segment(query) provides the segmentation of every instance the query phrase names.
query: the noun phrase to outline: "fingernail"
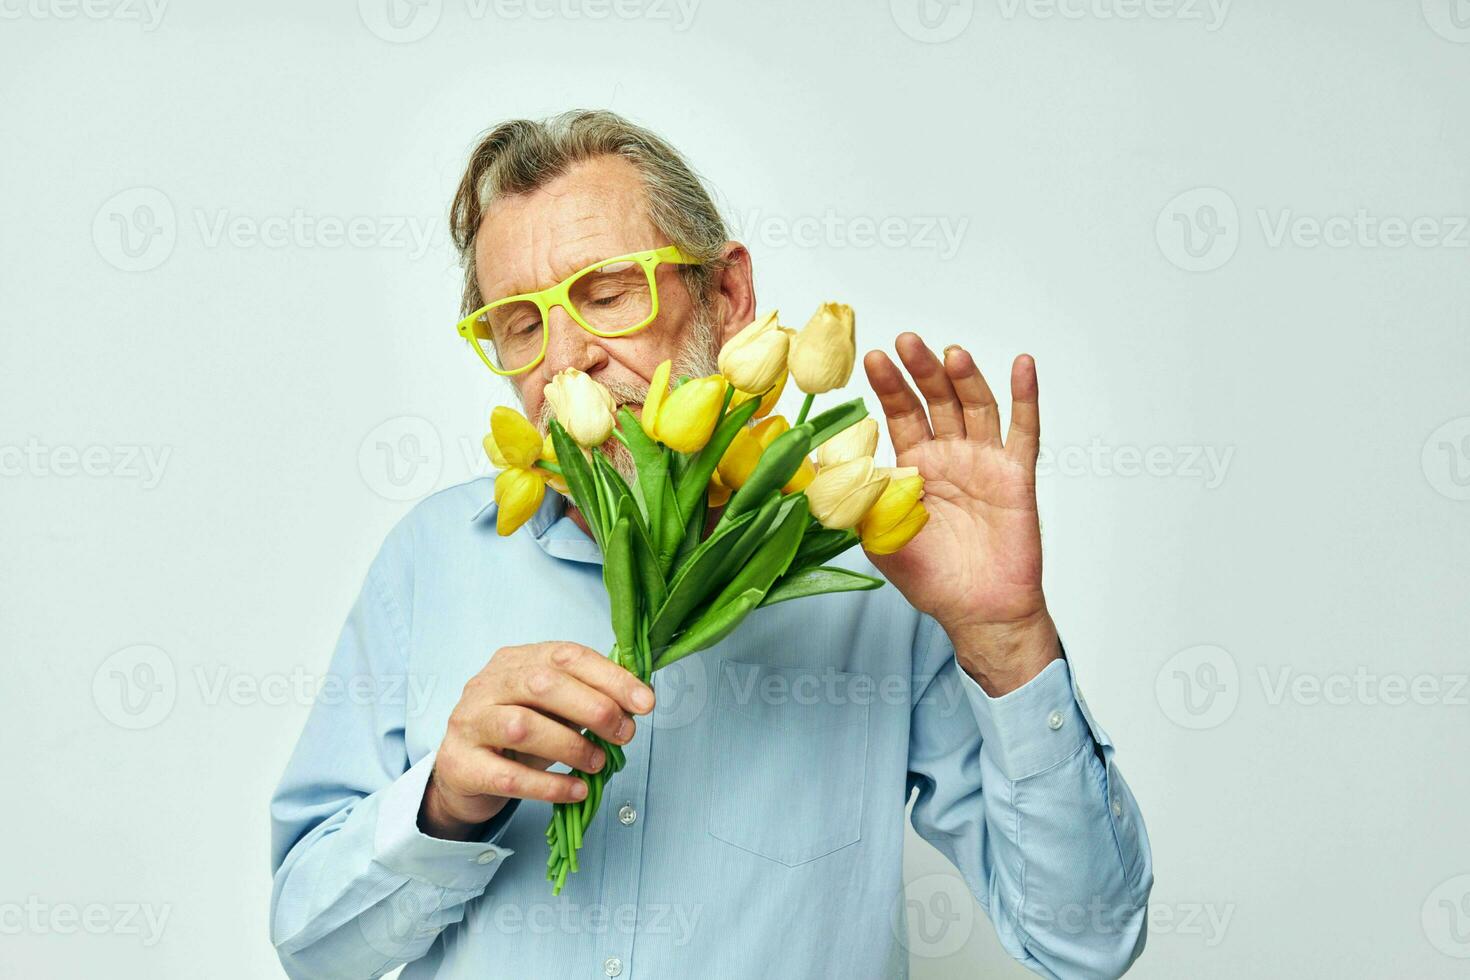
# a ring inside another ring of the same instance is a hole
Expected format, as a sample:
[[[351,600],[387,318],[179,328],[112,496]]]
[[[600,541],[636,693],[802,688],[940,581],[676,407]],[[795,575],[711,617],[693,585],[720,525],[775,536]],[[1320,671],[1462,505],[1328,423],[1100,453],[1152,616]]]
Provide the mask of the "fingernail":
[[[637,687],[632,696],[632,700],[636,709],[645,713],[653,708],[654,702],[654,696],[652,690],[644,686]]]
[[[571,795],[574,800],[580,800],[585,798],[587,794],[587,784],[579,780],[572,788]]]
[[[620,743],[626,742],[632,736],[633,727],[633,723],[630,718],[624,717],[616,734],[616,741]]]
[[[952,344],[946,346],[943,350],[943,356],[946,361],[951,351],[957,351],[962,349],[958,345]]]
[[[601,770],[605,764],[605,753],[600,749],[595,749],[592,755],[591,764],[593,771]]]

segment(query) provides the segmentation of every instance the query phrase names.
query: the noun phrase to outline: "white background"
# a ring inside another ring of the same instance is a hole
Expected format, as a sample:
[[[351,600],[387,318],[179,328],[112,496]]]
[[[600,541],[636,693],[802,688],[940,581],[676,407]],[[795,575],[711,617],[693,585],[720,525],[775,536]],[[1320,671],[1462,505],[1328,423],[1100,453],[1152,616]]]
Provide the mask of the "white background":
[[[1470,848],[1466,848],[1470,511],[1470,136],[1470,9],[1463,0],[1255,3],[976,0],[767,3],[532,0],[532,5],[454,0],[223,4],[0,0],[0,466],[0,735],[7,770],[0,819],[0,975],[32,977],[278,976],[268,937],[267,799],[308,708],[296,685],[321,671],[372,553],[415,498],[485,470],[477,445],[490,406],[509,397],[453,334],[459,279],[444,227],[448,201],[474,136],[503,118],[608,106],[668,135],[709,179],[755,260],[760,301],[797,323],[828,297],[856,306],[861,344],[886,344],[902,328],[969,345],[1001,390],[1014,353],[1038,356],[1049,469],[1041,479],[1049,597],[1090,703],[1115,740],[1154,841],[1153,928],[1137,977],[1460,976],[1470,955]],[[1021,976],[937,853],[915,840],[908,865],[913,973],[918,977]]]

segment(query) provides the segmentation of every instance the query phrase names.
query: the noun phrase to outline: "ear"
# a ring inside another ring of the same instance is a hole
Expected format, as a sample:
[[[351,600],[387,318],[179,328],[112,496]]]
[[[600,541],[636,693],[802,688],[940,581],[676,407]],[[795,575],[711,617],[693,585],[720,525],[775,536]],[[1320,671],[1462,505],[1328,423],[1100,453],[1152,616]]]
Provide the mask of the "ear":
[[[756,304],[751,257],[747,249],[740,242],[727,242],[723,256],[725,265],[716,282],[717,302],[721,319],[717,326],[721,346],[756,317]]]

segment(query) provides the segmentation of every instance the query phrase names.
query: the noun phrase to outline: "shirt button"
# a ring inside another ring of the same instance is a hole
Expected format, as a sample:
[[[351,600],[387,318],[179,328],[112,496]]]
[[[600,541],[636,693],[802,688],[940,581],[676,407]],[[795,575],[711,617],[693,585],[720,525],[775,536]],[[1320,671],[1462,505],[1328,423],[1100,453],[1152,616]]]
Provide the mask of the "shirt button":
[[[483,865],[489,864],[496,860],[497,856],[496,851],[488,850],[479,854],[475,859],[476,863]]]
[[[1116,800],[1114,800],[1111,805],[1112,814],[1116,817],[1121,817],[1123,809],[1120,802]]]
[[[1047,722],[1049,728],[1054,731],[1058,730],[1064,725],[1064,717],[1060,711],[1052,711],[1048,717]]]
[[[629,803],[624,803],[618,811],[618,818],[621,823],[626,826],[630,826],[637,820],[637,810]]]
[[[616,977],[620,975],[622,971],[622,963],[620,959],[616,957],[609,957],[604,962],[603,967],[605,975],[609,977]]]

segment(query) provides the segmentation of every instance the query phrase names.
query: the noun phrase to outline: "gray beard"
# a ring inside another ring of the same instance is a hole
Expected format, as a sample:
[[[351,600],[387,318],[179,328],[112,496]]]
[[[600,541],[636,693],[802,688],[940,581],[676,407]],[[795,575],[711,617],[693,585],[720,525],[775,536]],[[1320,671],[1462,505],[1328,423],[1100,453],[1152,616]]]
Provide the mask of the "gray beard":
[[[681,340],[672,359],[671,379],[686,376],[695,378],[717,374],[719,350],[712,303],[697,310],[693,320]],[[632,456],[622,442],[612,436],[600,447],[600,451],[617,472],[630,484],[636,480],[636,470]],[[648,385],[615,380],[601,380],[617,405],[645,403],[648,392]],[[548,432],[548,422],[553,415],[550,405],[544,398],[534,423],[543,436]]]

